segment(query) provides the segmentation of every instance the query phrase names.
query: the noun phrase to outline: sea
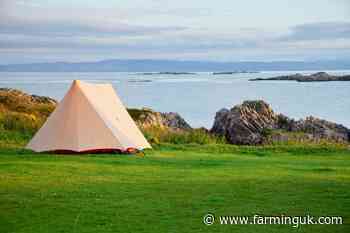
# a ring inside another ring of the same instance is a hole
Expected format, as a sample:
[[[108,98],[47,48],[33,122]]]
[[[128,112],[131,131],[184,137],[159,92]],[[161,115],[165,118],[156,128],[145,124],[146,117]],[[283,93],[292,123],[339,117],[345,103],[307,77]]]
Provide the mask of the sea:
[[[217,111],[223,108],[230,108],[241,103],[245,100],[263,100],[270,104],[274,111],[297,119],[306,117],[310,115],[338,123],[350,128],[350,82],[313,82],[279,81],[248,81],[253,78],[265,78],[296,73],[311,74],[320,70],[312,71],[268,71],[256,73],[240,73],[225,75],[214,75],[210,72],[197,72],[193,74],[174,75],[170,74],[148,74],[132,72],[101,72],[95,73],[65,72],[0,72],[0,87],[15,88],[33,94],[47,96],[61,100],[67,91],[73,80],[81,80],[93,83],[108,83],[112,84],[125,106],[135,108],[147,107],[156,111],[167,112],[177,112],[193,127],[202,127],[211,128]],[[332,74],[339,75],[350,74],[350,70],[333,70],[325,72]]]

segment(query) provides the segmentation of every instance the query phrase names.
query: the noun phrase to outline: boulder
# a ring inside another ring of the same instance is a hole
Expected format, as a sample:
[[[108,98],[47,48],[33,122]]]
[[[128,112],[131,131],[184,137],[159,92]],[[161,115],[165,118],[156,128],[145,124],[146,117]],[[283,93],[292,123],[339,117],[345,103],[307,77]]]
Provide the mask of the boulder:
[[[224,136],[229,143],[236,144],[243,144],[250,145],[259,144],[263,142],[264,136],[264,131],[268,129],[272,129],[276,128],[277,124],[277,116],[268,104],[261,100],[256,101],[244,101],[243,104],[236,106],[229,110],[225,109],[220,110],[216,115],[215,119],[214,124],[210,132],[220,136]]]
[[[218,135],[225,136],[226,134],[227,129],[229,126],[229,122],[228,117],[230,114],[230,110],[229,110],[225,108],[222,109],[216,113],[214,123],[212,128],[210,131],[210,132]]]
[[[172,112],[168,113],[163,113],[154,111],[151,109],[147,108],[143,108],[141,109],[127,109],[129,113],[134,120],[140,128],[146,129],[148,128],[155,127],[163,129],[167,128],[175,130],[186,130],[191,129],[190,125],[177,113]]]
[[[163,128],[164,126],[162,118],[160,113],[158,112],[153,111],[152,109],[146,108],[138,109],[134,109],[128,108],[127,111],[128,111],[130,115],[139,127],[143,128],[156,127]]]
[[[186,130],[191,129],[190,125],[177,113],[173,112],[168,112],[170,113],[161,113],[162,121],[165,126],[175,129],[179,129]]]

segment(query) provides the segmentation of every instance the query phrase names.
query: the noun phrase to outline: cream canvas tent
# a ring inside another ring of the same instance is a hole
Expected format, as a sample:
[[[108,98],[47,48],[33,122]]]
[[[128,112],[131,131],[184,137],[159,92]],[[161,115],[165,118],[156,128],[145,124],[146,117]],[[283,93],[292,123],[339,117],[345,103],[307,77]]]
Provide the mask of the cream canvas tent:
[[[42,127],[36,134],[27,146],[27,148],[38,152],[49,151],[62,151],[85,152],[94,151],[117,150],[125,151],[132,149],[142,149],[151,147],[130,116],[110,84],[91,84],[75,80],[66,95]]]

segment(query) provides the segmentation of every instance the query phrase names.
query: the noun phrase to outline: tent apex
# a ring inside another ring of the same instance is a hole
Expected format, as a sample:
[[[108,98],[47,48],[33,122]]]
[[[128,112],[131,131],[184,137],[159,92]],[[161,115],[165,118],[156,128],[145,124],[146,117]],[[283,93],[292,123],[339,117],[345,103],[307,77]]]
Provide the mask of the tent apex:
[[[79,80],[74,80],[73,83],[73,85],[78,85],[82,82]]]

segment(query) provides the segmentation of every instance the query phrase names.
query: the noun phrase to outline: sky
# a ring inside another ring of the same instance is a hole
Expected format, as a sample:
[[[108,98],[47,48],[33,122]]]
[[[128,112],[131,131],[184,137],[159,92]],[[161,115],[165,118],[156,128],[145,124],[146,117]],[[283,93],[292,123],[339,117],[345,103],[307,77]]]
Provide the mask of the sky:
[[[68,62],[93,61],[109,59],[154,59],[187,60],[231,61],[286,61],[346,60],[350,59],[350,0],[344,0],[198,0],[50,0],[0,0],[0,64],[67,61]]]

